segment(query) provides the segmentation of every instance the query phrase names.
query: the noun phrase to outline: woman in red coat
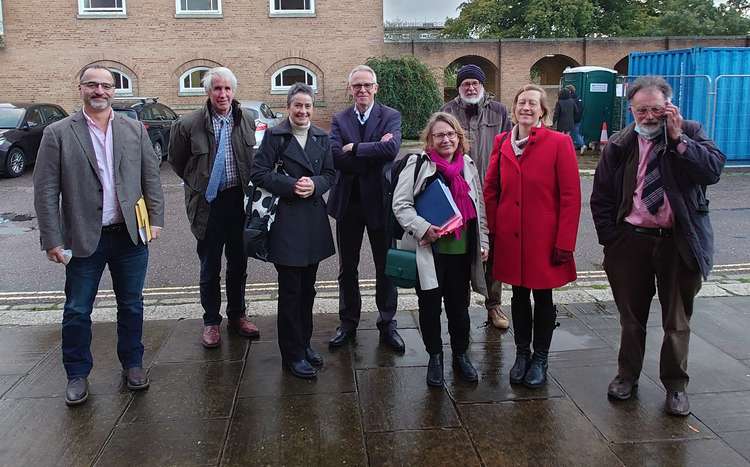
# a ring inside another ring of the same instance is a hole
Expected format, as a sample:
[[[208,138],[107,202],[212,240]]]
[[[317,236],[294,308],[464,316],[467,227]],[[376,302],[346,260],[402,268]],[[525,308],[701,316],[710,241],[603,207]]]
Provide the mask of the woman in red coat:
[[[576,269],[573,254],[575,247],[581,207],[580,181],[575,151],[570,137],[545,127],[544,122],[549,120],[549,111],[544,90],[540,86],[528,84],[519,89],[513,101],[512,115],[515,125],[510,132],[501,133],[496,138],[484,185],[484,194],[489,232],[494,238],[494,277],[499,281],[512,285],[513,291],[511,310],[517,351],[515,363],[510,372],[510,383],[535,388],[546,384],[547,357],[556,320],[556,310],[552,300],[552,289],[576,280]],[[530,295],[533,290],[534,310],[532,315]],[[534,354],[531,355],[532,334]]]

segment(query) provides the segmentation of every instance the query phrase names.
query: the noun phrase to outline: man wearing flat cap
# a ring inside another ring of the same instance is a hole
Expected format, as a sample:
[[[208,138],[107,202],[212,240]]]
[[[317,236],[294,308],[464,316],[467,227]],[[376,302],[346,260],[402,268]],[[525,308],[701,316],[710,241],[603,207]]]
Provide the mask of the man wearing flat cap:
[[[472,64],[467,64],[458,69],[456,82],[458,90],[458,96],[444,105],[441,110],[453,115],[458,119],[468,138],[470,147],[469,154],[479,171],[482,180],[484,181],[492,150],[495,137],[502,132],[510,130],[511,124],[506,107],[485,93],[484,84],[486,80],[485,74],[479,66]],[[488,287],[488,296],[485,301],[485,305],[488,311],[488,322],[500,329],[507,329],[510,322],[500,308],[501,300],[501,283],[494,280],[491,273],[493,255],[491,251],[486,266],[486,279]],[[491,241],[490,250],[493,246]]]

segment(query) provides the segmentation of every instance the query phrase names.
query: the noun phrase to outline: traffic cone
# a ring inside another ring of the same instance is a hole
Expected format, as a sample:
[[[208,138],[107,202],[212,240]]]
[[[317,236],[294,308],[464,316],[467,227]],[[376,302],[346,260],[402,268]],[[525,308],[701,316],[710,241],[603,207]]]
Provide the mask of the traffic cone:
[[[603,122],[599,141],[600,147],[602,147],[607,144],[608,140],[608,130],[606,121],[604,122]]]

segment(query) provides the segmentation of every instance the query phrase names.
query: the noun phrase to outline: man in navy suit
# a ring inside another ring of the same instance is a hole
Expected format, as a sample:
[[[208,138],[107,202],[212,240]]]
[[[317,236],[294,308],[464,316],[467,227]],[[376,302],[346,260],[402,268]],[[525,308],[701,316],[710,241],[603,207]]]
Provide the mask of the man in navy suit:
[[[358,267],[363,236],[366,228],[376,269],[376,302],[379,313],[377,324],[382,341],[400,353],[406,350],[403,341],[397,330],[395,315],[397,303],[397,291],[391,280],[384,274],[388,240],[385,230],[385,216],[387,207],[383,203],[383,168],[394,160],[398,154],[401,142],[401,114],[396,110],[374,101],[378,88],[376,73],[369,66],[359,65],[349,73],[348,88],[354,100],[354,105],[334,115],[330,135],[335,167],[337,171],[336,181],[330,195],[328,206],[328,214],[337,220],[336,230],[339,264],[339,313],[341,322],[334,337],[329,341],[330,347],[339,347],[354,339],[361,314],[361,298],[359,287]]]

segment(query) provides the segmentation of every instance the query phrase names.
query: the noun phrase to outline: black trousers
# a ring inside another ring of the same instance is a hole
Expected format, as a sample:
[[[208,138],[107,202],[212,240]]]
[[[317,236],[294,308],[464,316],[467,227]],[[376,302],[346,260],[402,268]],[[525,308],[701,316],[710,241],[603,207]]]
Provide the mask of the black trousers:
[[[397,304],[397,290],[390,279],[385,274],[385,264],[388,245],[385,229],[373,229],[367,226],[364,211],[367,207],[361,205],[359,201],[350,201],[343,217],[336,222],[336,232],[339,262],[339,273],[338,277],[339,291],[339,314],[342,328],[348,330],[356,329],[359,323],[362,304],[359,286],[358,268],[363,237],[366,228],[370,244],[376,271],[376,303],[379,313],[377,324],[379,329],[384,330],[396,326],[395,316]]]
[[[533,289],[517,286],[512,286],[513,293],[511,308],[515,343],[518,351],[527,353],[533,338],[533,348],[534,352],[545,354],[549,351],[553,332],[556,326],[556,310],[553,303],[552,289]],[[533,313],[530,297],[533,292],[534,299]]]
[[[286,266],[275,264],[278,275],[278,285],[279,289],[277,323],[279,348],[284,361],[298,361],[305,358],[305,348],[310,346],[310,341],[313,330],[313,319],[312,312],[314,300],[316,294],[315,285],[318,263],[302,267]]]
[[[200,293],[201,303],[204,310],[203,320],[205,325],[219,325],[222,319],[219,313],[221,305],[220,274],[222,252],[226,258],[226,282],[227,304],[226,313],[229,320],[243,317],[246,311],[245,296],[245,289],[247,277],[247,257],[244,251],[243,241],[244,207],[244,193],[240,187],[233,187],[219,192],[218,196],[210,205],[210,211],[206,233],[203,239],[197,241],[197,251],[200,262]]]
[[[645,351],[647,324],[651,301],[657,292],[661,306],[664,335],[660,355],[660,378],[665,388],[670,391],[684,391],[689,381],[687,369],[690,334],[690,321],[693,311],[695,297],[701,286],[701,275],[696,265],[687,265],[681,257],[673,237],[656,237],[635,232],[631,226],[626,225],[625,231],[611,244],[604,248],[604,268],[611,286],[620,317],[622,331],[618,362],[620,377],[632,380],[638,379],[641,373]]]
[[[438,283],[438,288],[429,290],[422,290],[418,285],[416,289],[418,298],[419,316],[419,323],[426,350],[430,354],[436,354],[442,352],[441,324],[440,319],[442,310],[441,300],[444,304],[447,317],[451,348],[454,356],[466,352],[469,344],[470,322],[468,311],[470,300],[471,254],[455,255],[436,254],[435,260]]]

